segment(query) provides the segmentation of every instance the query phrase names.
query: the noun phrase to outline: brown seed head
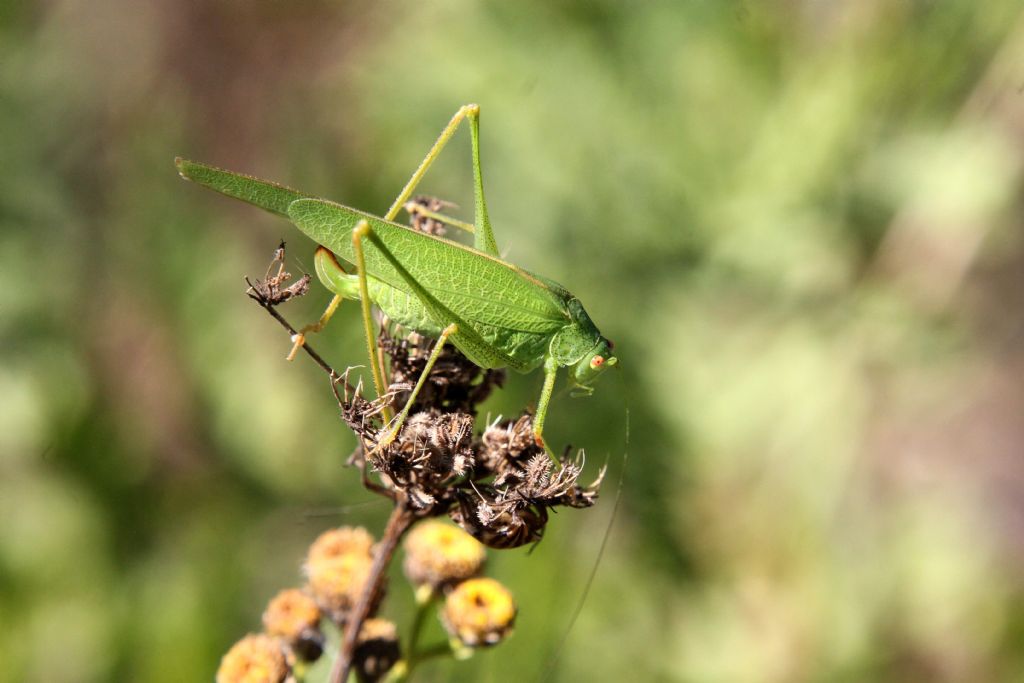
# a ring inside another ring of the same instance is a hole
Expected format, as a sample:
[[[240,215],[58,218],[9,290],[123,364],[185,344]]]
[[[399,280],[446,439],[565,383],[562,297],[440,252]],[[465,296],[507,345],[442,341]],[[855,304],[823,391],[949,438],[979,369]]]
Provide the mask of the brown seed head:
[[[375,682],[381,679],[401,657],[396,625],[392,622],[384,619],[374,618],[364,622],[361,628],[354,656],[354,664],[361,681]]]
[[[444,413],[430,409],[410,416],[396,440],[377,454],[372,464],[390,486],[406,493],[412,505],[420,509],[429,509],[446,496],[454,479],[465,476],[471,471],[474,461],[473,416],[465,413]]]

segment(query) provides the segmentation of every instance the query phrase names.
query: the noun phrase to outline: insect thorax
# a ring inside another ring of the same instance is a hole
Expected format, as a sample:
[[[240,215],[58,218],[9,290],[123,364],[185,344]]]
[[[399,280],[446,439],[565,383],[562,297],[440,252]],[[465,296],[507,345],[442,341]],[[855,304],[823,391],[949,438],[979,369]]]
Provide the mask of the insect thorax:
[[[577,298],[571,298],[566,303],[571,320],[569,324],[552,337],[549,349],[552,356],[560,366],[572,365],[578,362],[587,354],[592,351],[602,338],[600,333]]]

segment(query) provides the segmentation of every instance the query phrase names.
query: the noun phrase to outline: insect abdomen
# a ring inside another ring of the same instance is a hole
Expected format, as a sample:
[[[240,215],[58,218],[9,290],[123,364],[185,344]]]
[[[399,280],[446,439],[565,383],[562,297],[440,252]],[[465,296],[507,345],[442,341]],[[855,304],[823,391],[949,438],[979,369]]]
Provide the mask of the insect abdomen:
[[[548,347],[549,335],[505,328],[469,320],[464,322],[490,344],[514,360],[513,368],[524,373],[540,365]],[[390,319],[406,328],[428,336],[438,336],[445,325],[434,321],[416,296],[372,278],[369,281],[371,299]],[[456,337],[451,342],[472,358],[471,350],[461,348]],[[486,367],[504,367],[500,364],[480,363]]]

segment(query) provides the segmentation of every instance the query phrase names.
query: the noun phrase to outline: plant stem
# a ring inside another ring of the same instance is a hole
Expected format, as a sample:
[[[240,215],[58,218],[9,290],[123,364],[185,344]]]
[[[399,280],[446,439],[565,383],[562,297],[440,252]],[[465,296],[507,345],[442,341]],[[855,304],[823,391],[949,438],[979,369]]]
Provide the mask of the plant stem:
[[[263,308],[288,331],[292,335],[298,334],[295,328],[282,317],[276,310],[274,305],[252,294],[248,295]],[[302,348],[332,379],[332,380],[340,376],[324,359],[307,344],[303,344]]]
[[[346,683],[352,668],[354,654],[360,630],[381,587],[388,567],[401,538],[416,518],[408,509],[405,499],[399,497],[388,521],[382,540],[377,546],[376,553],[369,577],[358,602],[348,617],[342,638],[338,656],[333,664],[329,680],[333,683]]]
[[[452,655],[452,648],[449,642],[440,642],[422,650],[415,655],[415,663],[417,664],[436,657]],[[413,667],[410,665],[409,670],[411,671]]]
[[[430,586],[424,585],[416,589],[416,612],[410,630],[410,635],[408,641],[408,648],[410,653],[414,651],[427,613],[437,598],[437,591]]]
[[[396,680],[402,681],[406,680],[416,666],[423,658],[422,653],[417,653],[417,646],[420,634],[427,614],[435,603],[437,592],[431,588],[424,586],[417,590],[416,599],[416,610],[410,630],[409,637],[406,645],[407,655],[405,659],[405,668],[400,676]],[[421,590],[426,591],[421,594]]]
[[[453,655],[453,650],[450,642],[440,642],[417,652],[413,652],[405,659],[400,661],[392,670],[388,678],[386,679],[387,683],[402,683],[408,680],[415,668],[421,663],[434,658]]]

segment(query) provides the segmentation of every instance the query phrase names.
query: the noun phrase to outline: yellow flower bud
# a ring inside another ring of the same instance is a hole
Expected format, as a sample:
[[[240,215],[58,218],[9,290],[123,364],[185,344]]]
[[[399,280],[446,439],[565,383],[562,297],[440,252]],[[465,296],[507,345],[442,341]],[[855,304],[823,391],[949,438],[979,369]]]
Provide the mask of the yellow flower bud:
[[[355,606],[370,576],[373,560],[368,554],[350,554],[309,563],[306,567],[310,588],[318,604],[337,622],[343,621],[346,613]]]
[[[404,543],[405,553],[404,570],[410,581],[417,586],[427,585],[434,589],[455,584],[478,574],[486,558],[485,548],[482,544],[460,528],[438,521],[429,520],[421,523],[411,530]]]
[[[448,594],[442,614],[442,622],[449,633],[467,646],[476,647],[497,644],[511,632],[517,610],[511,594],[500,582],[489,578],[477,578],[462,582]]]
[[[318,605],[335,622],[342,623],[348,611],[354,607],[370,575],[373,562],[373,539],[364,528],[342,527],[322,533],[310,547],[305,567],[310,589]]]
[[[307,562],[311,563],[316,561],[355,553],[368,555],[372,553],[373,538],[363,527],[349,527],[345,526],[323,532],[313,543],[308,550]]]
[[[216,683],[282,683],[289,674],[289,668],[282,643],[278,639],[265,635],[249,635],[236,643],[223,657],[216,676]]]
[[[323,637],[319,629],[321,613],[314,599],[299,589],[288,589],[280,592],[270,601],[263,615],[263,622],[266,633],[283,638],[297,655],[307,661],[316,660],[322,652]]]

